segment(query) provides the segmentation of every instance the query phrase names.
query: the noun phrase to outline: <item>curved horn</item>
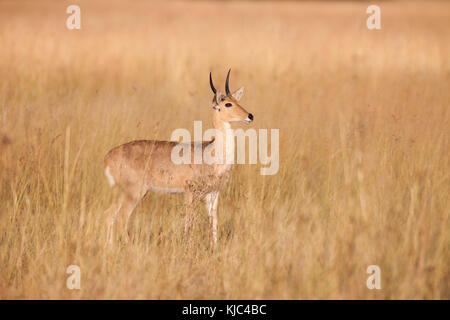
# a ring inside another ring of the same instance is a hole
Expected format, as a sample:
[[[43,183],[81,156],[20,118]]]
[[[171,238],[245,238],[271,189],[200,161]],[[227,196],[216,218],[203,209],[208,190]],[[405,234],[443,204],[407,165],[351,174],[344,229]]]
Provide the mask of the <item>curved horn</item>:
[[[211,72],[210,73],[210,86],[214,94],[216,94],[217,90],[215,88],[213,84]]]
[[[232,69],[229,69],[226,80],[225,87],[226,94],[227,96],[231,96],[231,94],[229,88],[229,78],[231,70]]]

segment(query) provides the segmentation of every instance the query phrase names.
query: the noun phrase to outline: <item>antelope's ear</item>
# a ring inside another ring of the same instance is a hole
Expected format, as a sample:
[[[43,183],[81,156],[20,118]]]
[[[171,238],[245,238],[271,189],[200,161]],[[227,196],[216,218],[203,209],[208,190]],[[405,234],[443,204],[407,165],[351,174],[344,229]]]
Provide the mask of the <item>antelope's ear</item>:
[[[240,100],[242,96],[244,91],[244,87],[241,87],[241,88],[235,91],[232,95],[235,100],[236,98],[236,101],[239,101]]]
[[[217,91],[213,98],[212,105],[213,109],[220,111],[220,102],[226,97],[219,91]]]
[[[221,102],[226,98],[221,92],[217,90],[217,91],[214,97],[216,104],[220,104],[220,102]]]

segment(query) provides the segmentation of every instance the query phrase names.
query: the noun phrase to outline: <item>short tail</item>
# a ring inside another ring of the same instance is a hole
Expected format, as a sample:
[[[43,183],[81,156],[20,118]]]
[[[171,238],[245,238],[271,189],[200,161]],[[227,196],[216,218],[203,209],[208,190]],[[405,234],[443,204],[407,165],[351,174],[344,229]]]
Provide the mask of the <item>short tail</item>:
[[[111,174],[109,166],[106,166],[105,171],[105,175],[107,179],[110,186],[113,187],[115,184],[116,183],[113,176]]]

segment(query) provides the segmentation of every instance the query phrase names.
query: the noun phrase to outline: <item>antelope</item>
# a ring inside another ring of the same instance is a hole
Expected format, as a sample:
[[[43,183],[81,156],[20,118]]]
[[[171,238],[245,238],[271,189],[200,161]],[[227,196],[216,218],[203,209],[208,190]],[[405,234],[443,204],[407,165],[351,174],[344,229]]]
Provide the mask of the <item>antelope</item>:
[[[215,247],[217,240],[217,232],[218,218],[217,211],[219,194],[221,189],[228,181],[232,165],[227,160],[210,164],[205,163],[195,164],[192,160],[191,164],[175,164],[171,158],[172,149],[179,143],[174,141],[138,140],[126,143],[112,149],[107,153],[104,159],[104,171],[110,186],[119,185],[119,196],[105,212],[107,223],[107,243],[112,245],[114,225],[117,219],[118,231],[128,242],[128,235],[127,228],[129,219],[136,206],[148,191],[168,193],[181,193],[185,195],[186,204],[185,233],[190,230],[193,217],[193,204],[199,200],[205,200],[210,222],[210,239]],[[195,148],[221,148],[226,157],[230,158],[230,149],[234,157],[234,136],[227,139],[227,135],[234,135],[229,122],[242,122],[249,123],[253,121],[253,115],[245,110],[239,103],[244,91],[243,87],[231,93],[229,87],[230,68],[228,72],[225,84],[225,96],[214,87],[211,72],[209,76],[210,86],[214,95],[212,101],[212,117],[214,129],[221,133],[223,138],[220,142],[216,139],[200,142],[193,142],[188,146],[193,152]]]

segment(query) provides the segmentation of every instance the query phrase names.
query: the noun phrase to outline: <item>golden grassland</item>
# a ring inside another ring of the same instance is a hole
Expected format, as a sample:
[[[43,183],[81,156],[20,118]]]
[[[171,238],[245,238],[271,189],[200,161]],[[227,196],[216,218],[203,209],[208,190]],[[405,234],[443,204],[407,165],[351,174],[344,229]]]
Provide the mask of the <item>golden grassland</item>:
[[[370,32],[366,27],[365,2],[217,2],[77,1],[81,8],[82,30],[69,31],[65,26],[69,1],[1,1],[0,12],[0,298],[52,298],[73,299],[148,298],[349,299],[450,299],[449,255],[450,133],[449,129],[450,73],[450,2],[381,2],[382,30]],[[280,129],[280,169],[275,176],[260,176],[259,165],[237,165],[219,201],[219,245],[211,251],[208,238],[208,217],[202,206],[197,209],[193,247],[185,246],[183,196],[148,194],[136,209],[130,224],[131,242],[105,247],[105,211],[114,196],[103,174],[103,156],[112,147],[134,139],[168,139],[175,128],[193,129],[194,119],[210,124],[211,96],[207,74],[213,70],[216,86],[222,90],[227,69],[232,67],[231,88],[247,87],[241,104],[256,117],[250,127]],[[66,289],[66,268],[70,265],[81,266],[81,290]],[[381,267],[381,290],[369,290],[366,285],[368,265]]]

